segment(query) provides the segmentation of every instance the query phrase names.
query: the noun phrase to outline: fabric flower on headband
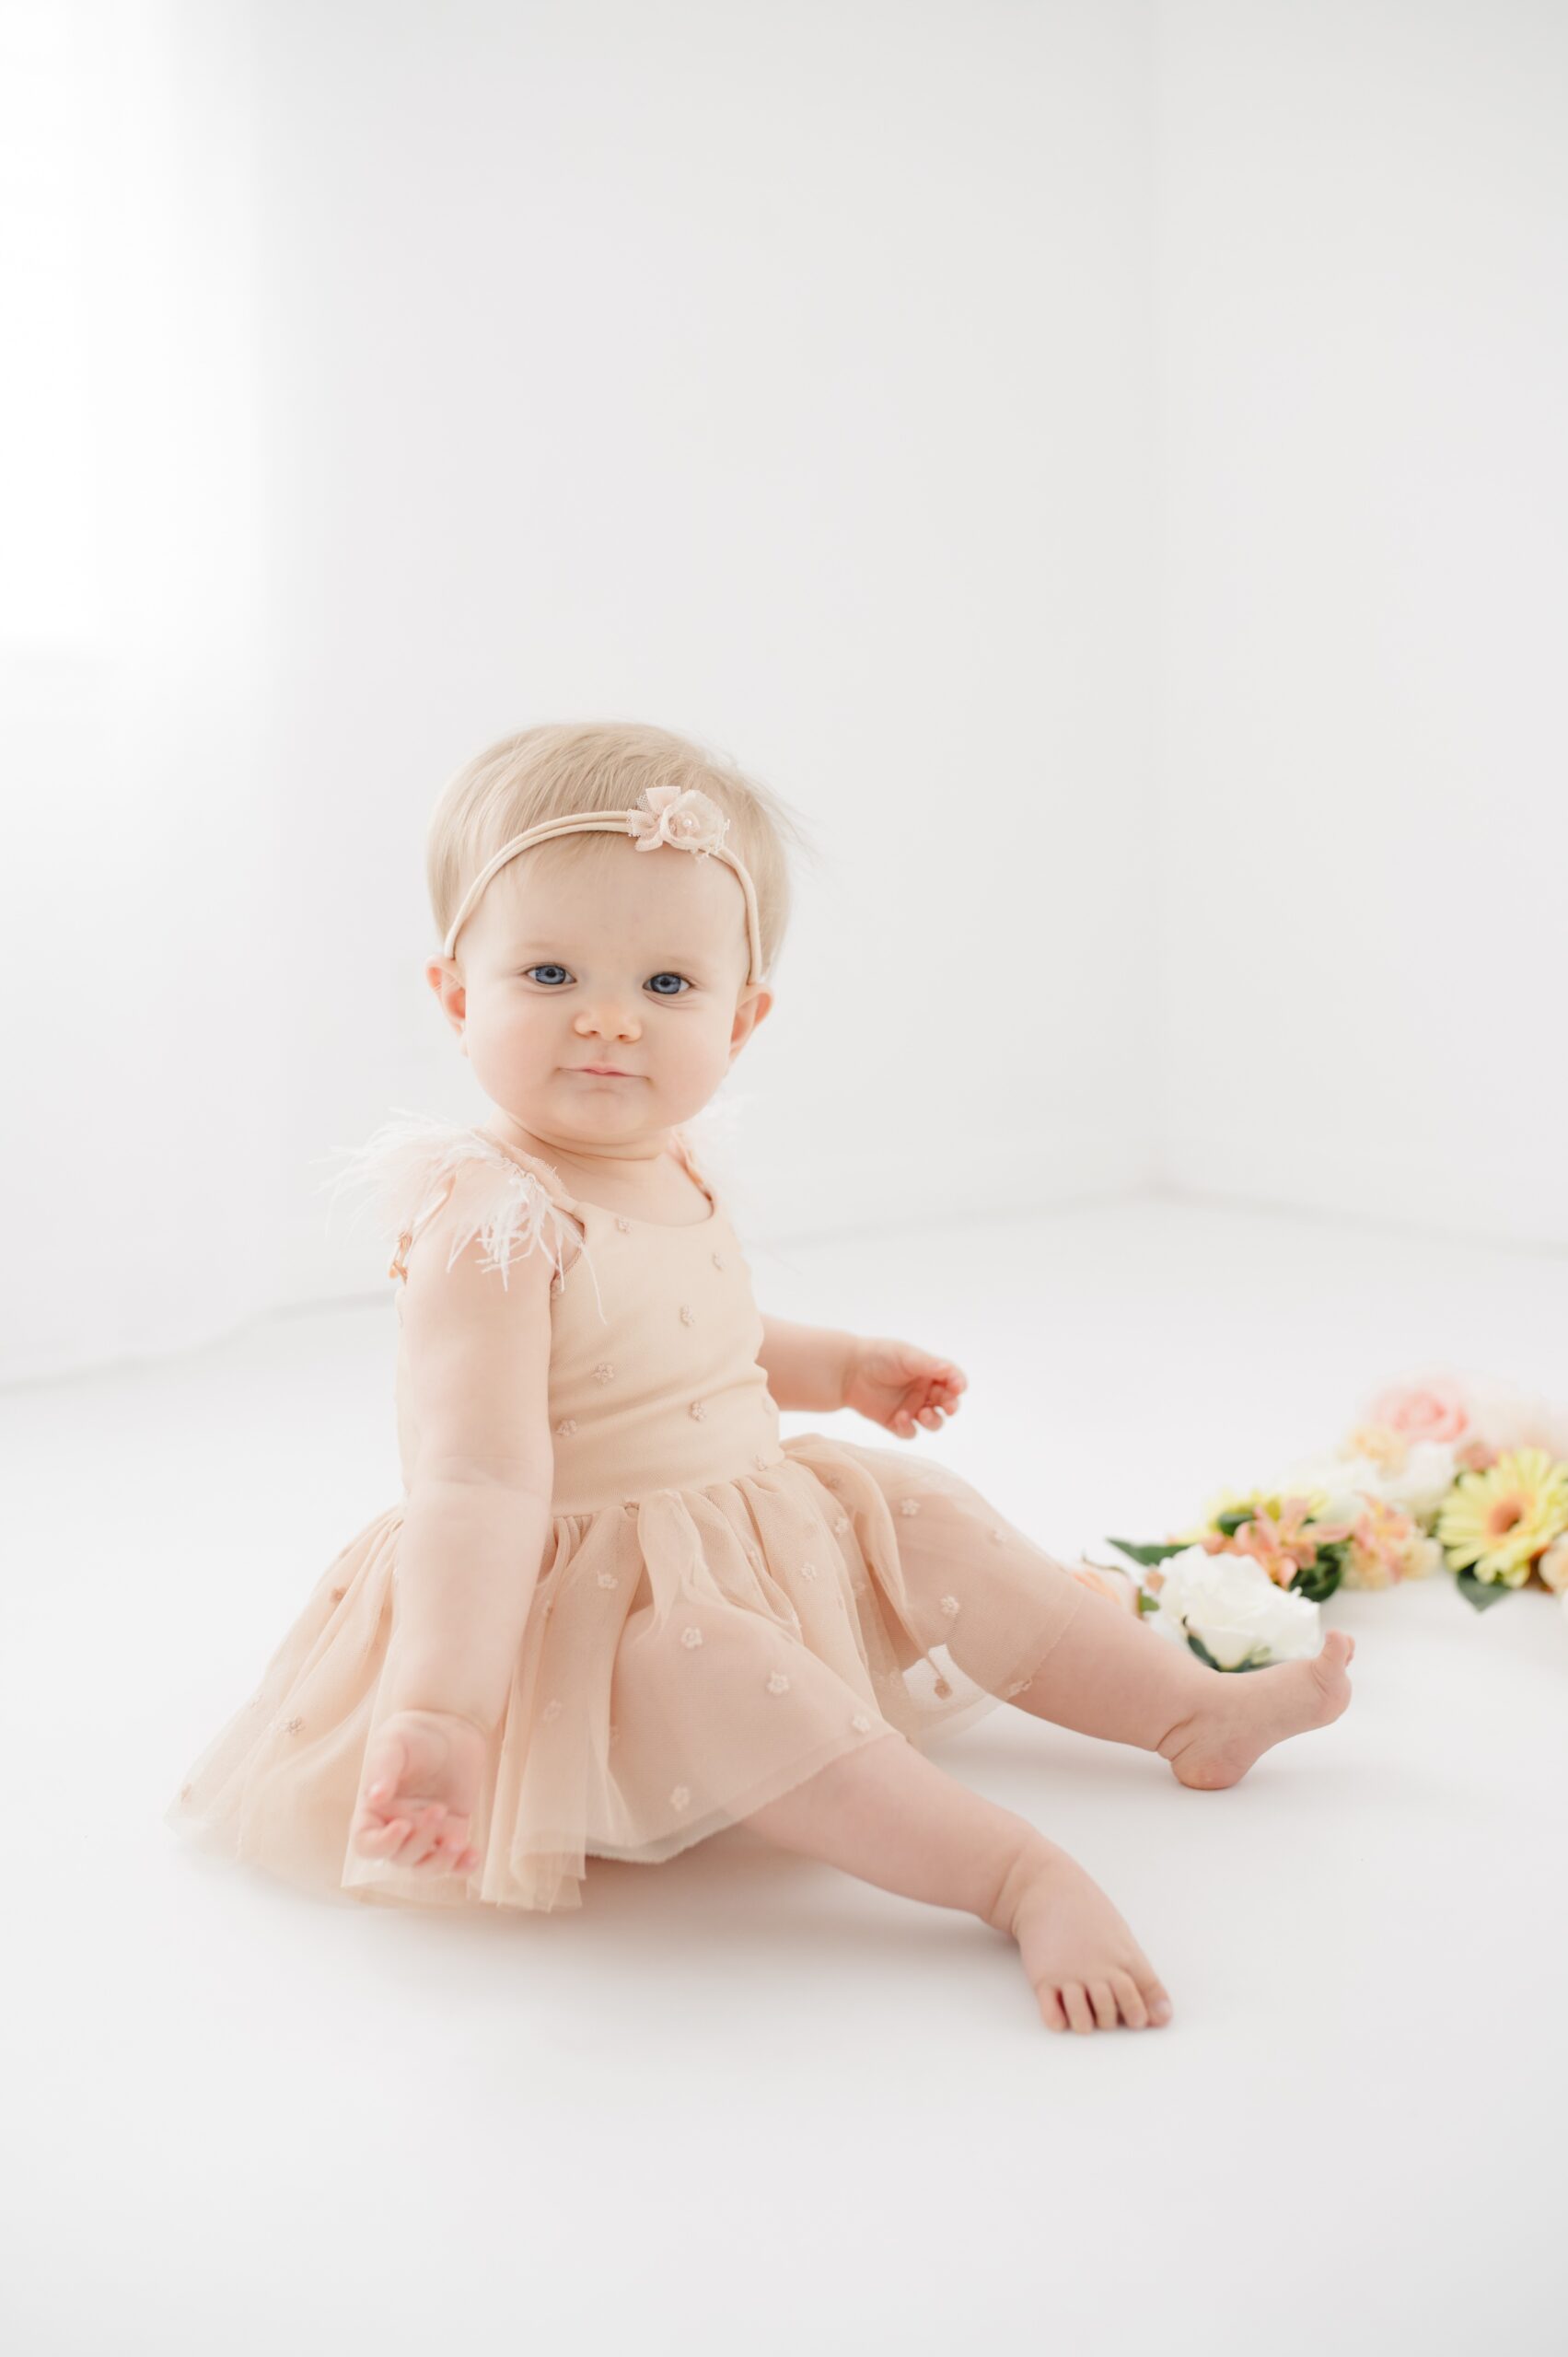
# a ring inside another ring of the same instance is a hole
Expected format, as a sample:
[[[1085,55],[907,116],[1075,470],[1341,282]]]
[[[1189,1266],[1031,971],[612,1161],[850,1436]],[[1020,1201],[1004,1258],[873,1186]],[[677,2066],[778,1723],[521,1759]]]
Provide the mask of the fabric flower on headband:
[[[644,806],[629,813],[629,831],[641,850],[652,850],[664,843],[706,854],[721,847],[729,820],[712,799],[697,789],[682,790],[670,784],[646,788],[641,799]]]

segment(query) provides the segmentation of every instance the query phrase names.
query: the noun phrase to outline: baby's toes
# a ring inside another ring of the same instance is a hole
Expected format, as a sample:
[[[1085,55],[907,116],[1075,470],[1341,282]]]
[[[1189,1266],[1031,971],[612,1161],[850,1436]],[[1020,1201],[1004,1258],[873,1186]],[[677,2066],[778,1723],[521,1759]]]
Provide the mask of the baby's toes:
[[[1148,2025],[1148,2013],[1142,1994],[1131,1973],[1119,1969],[1111,1974],[1111,1985],[1119,2003],[1122,2019],[1129,2026],[1141,2029]]]
[[[1064,2032],[1068,2026],[1058,1989],[1049,1981],[1040,1983],[1036,1991],[1039,2005],[1042,2020],[1047,2027],[1057,2032]]]
[[[1086,2033],[1092,2031],[1095,2026],[1093,2013],[1085,1985],[1076,1983],[1063,1984],[1061,1992],[1063,2003],[1072,2027],[1075,2032]]]
[[[1113,2028],[1117,2025],[1118,2014],[1116,2000],[1109,1981],[1102,1981],[1086,1985],[1097,2026],[1104,2029]]]
[[[1147,2008],[1150,2024],[1161,2026],[1169,2020],[1173,2009],[1167,1992],[1150,1968],[1144,1968],[1134,1975]]]

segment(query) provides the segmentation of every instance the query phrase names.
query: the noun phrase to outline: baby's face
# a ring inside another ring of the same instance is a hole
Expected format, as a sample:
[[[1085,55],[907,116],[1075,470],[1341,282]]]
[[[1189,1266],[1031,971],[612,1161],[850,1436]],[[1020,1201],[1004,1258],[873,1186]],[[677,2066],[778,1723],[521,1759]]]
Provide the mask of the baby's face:
[[[605,834],[594,856],[574,860],[548,842],[527,851],[500,869],[460,934],[453,959],[433,959],[425,970],[488,1097],[534,1135],[587,1155],[623,1147],[693,1115],[710,1099],[772,997],[761,985],[748,986],[745,903],[739,881],[726,863],[666,845],[644,853],[631,841]]]

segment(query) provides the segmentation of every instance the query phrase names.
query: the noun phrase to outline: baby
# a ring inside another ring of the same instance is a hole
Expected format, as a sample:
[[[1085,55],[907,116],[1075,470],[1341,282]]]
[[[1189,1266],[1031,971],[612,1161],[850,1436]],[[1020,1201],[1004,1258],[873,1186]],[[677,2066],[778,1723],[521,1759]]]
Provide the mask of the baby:
[[[1006,1701],[1035,1718],[1161,1754],[1181,1782],[1205,1791],[1233,1784],[1271,1744],[1333,1721],[1347,1705],[1351,1639],[1331,1631],[1316,1658],[1236,1677],[1160,1640],[1012,1526],[960,1475],[912,1451],[779,1433],[778,1411],[852,1409],[902,1442],[944,1427],[967,1386],[959,1367],[908,1342],[790,1323],[757,1310],[741,1247],[684,1133],[774,1004],[772,975],[787,916],[789,815],[772,795],[686,740],[649,726],[535,727],[491,748],[450,781],[433,819],[427,872],[443,951],[424,971],[491,1112],[472,1130],[408,1116],[377,1132],[345,1175],[380,1187],[400,1308],[397,1415],[405,1492],[330,1565],[253,1698],[193,1769],[168,1817],[212,1845],[316,1887],[386,1902],[549,1908],[578,1904],[587,1855],[656,1862],[735,1822],[901,1895],[970,1912],[1016,1942],[1042,2019],[1053,2030],[1166,2024],[1171,1999],[1121,1914],[1086,1873],[1030,1822],[956,1782],[922,1750],[929,1734]]]

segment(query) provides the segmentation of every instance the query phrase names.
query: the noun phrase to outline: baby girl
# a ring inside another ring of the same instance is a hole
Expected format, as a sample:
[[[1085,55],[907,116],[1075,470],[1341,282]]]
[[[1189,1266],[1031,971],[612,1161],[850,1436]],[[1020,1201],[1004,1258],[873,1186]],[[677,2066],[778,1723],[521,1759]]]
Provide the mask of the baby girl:
[[[971,1913],[1015,1942],[1045,2025],[1062,2031],[1167,2023],[1171,1999],[1125,1921],[1089,1876],[1028,1820],[974,1794],[926,1756],[931,1736],[1005,1702],[1040,1720],[1159,1754],[1187,1786],[1230,1786],[1271,1744],[1333,1721],[1347,1705],[1351,1639],[1332,1631],[1315,1659],[1229,1676],[1159,1639],[1015,1527],[960,1475],[915,1450],[779,1432],[779,1411],[854,1411],[904,1444],[945,1426],[967,1385],[954,1363],[907,1342],[762,1316],[740,1244],[683,1128],[709,1102],[775,999],[770,984],[789,911],[785,842],[799,832],[777,797],[694,745],[652,726],[538,726],[489,748],[447,785],[431,822],[427,874],[442,948],[424,971],[490,1112],[471,1129],[403,1114],[354,1152],[336,1183],[366,1184],[379,1202],[398,1289],[397,1416],[403,1492],[329,1564],[250,1699],[196,1761],[168,1817],[196,1840],[319,1892],[380,1903],[547,1910],[579,1905],[588,1856],[656,1863],[737,1822],[894,1892]]]

